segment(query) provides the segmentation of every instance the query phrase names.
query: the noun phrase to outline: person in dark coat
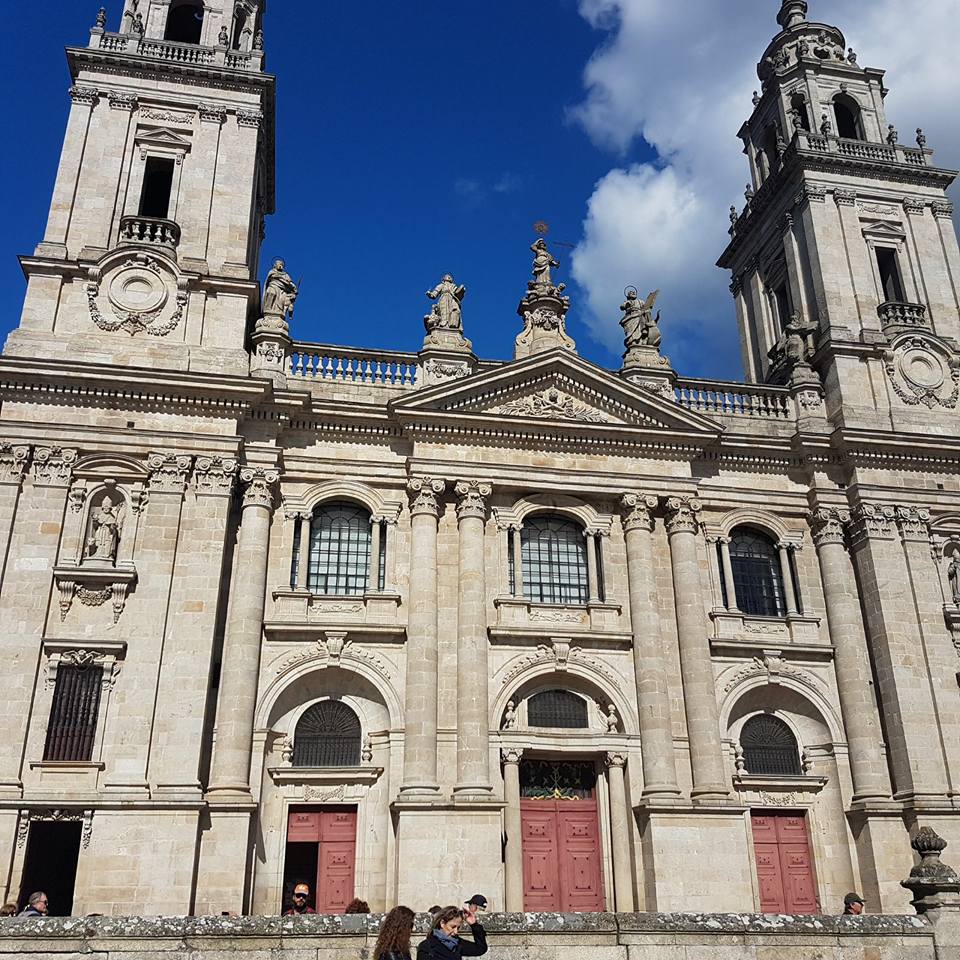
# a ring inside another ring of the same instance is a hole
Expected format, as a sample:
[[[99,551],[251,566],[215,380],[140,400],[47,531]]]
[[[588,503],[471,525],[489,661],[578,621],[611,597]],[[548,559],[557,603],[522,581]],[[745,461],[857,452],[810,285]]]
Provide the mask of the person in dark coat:
[[[430,935],[417,946],[417,960],[456,960],[461,957],[483,956],[488,950],[485,932],[477,917],[477,906],[471,902],[464,911],[452,905],[444,908],[434,917]],[[460,939],[459,935],[463,922],[468,925],[473,938],[473,942]]]

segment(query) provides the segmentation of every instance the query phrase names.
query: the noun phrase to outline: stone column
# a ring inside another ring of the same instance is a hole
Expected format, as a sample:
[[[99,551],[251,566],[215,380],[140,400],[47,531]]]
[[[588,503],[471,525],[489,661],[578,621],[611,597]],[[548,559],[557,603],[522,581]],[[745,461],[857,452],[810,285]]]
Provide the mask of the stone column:
[[[720,545],[723,578],[726,591],[727,609],[734,612],[739,610],[729,546],[731,541],[730,537],[719,537],[718,541]]]
[[[872,675],[855,575],[844,541],[844,526],[849,520],[849,512],[832,508],[818,508],[811,514],[810,520],[821,573],[830,637],[835,649],[834,662],[841,708],[847,739],[855,801],[889,799],[885,762],[881,752],[882,736],[872,686]]]
[[[502,758],[504,766],[504,797],[506,805],[504,813],[506,838],[505,855],[505,908],[507,912],[523,912],[524,907],[523,896],[524,891],[523,874],[521,801],[519,771],[519,767],[523,753],[522,749],[511,748],[502,750]]]
[[[782,542],[777,544],[782,578],[784,587],[786,611],[788,615],[798,615],[797,599],[794,587],[789,553],[790,545]]]
[[[382,518],[374,515],[371,519],[371,539],[369,565],[369,571],[367,591],[371,593],[379,592],[380,576],[380,561],[382,526]]]
[[[626,547],[634,662],[640,727],[644,798],[667,797],[675,798],[681,793],[677,783],[666,664],[661,634],[657,590],[654,576],[652,535],[654,523],[651,511],[657,504],[656,497],[634,494],[623,496],[621,504]]]
[[[311,541],[311,532],[312,514],[305,512],[299,515],[300,529],[300,534],[297,573],[297,589],[301,591],[309,591],[309,564]]]
[[[693,778],[692,800],[707,803],[728,798],[719,728],[719,720],[714,677],[702,599],[697,547],[698,515],[701,509],[700,501],[690,497],[671,497],[667,502],[667,517],[666,524],[670,547],[683,690]]]
[[[438,794],[437,771],[438,600],[437,559],[438,522],[441,510],[440,498],[446,487],[444,479],[414,478],[408,482],[411,516],[411,534],[409,596],[410,610],[407,629],[406,664],[404,766],[400,797],[432,796]]]
[[[630,813],[627,805],[624,774],[626,755],[611,753],[605,757],[608,773],[609,797],[611,816],[611,837],[614,883],[615,909],[617,913],[632,913],[635,909],[630,838]]]
[[[456,484],[459,548],[458,645],[457,668],[457,780],[454,790],[454,796],[492,796],[489,762],[488,676],[488,642],[486,632],[486,599],[484,561],[484,535],[488,499],[492,491],[490,484],[473,481],[461,481]]]
[[[589,530],[585,532],[587,563],[588,587],[588,601],[594,603],[599,601],[599,582],[597,562],[597,552],[596,548],[597,540],[597,535],[595,531]]]
[[[243,489],[242,517],[237,546],[237,554],[224,641],[215,744],[209,794],[250,796],[249,780],[254,718],[259,672],[271,518],[278,475],[277,470],[246,466],[239,475]]]
[[[522,560],[522,527],[518,524],[511,527],[511,545],[513,553],[514,569],[514,596],[521,598],[524,596],[524,584]]]

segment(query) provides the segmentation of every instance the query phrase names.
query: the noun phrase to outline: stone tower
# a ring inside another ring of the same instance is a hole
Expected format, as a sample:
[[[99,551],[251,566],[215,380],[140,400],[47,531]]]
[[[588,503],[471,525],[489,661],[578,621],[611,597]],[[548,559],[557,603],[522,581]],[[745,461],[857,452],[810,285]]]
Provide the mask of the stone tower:
[[[250,369],[245,346],[249,318],[258,304],[257,270],[265,217],[274,207],[274,78],[265,73],[262,33],[263,0],[126,0],[118,32],[108,30],[106,11],[99,13],[86,48],[68,48],[72,105],[44,237],[32,255],[22,259],[28,285],[21,322],[6,344],[7,355],[56,357],[87,362],[242,375]]]
[[[916,130],[916,146],[904,144],[886,116],[884,71],[861,66],[839,28],[808,20],[806,0],[784,0],[777,19],[782,29],[770,43],[757,67],[762,89],[754,95],[754,112],[740,130],[751,173],[745,210],[731,210],[731,240],[718,265],[731,269],[747,380],[787,383],[799,363],[812,365],[824,382],[828,417],[842,410],[845,423],[906,426],[941,421],[945,430],[957,401],[960,255],[946,192],[956,172],[936,167],[922,131]]]

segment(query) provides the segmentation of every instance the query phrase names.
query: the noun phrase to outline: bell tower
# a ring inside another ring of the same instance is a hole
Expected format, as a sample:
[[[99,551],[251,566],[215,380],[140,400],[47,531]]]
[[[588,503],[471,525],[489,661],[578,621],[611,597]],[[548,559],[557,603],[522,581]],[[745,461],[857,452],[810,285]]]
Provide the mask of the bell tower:
[[[274,210],[274,78],[266,73],[262,26],[266,0],[125,0],[111,31],[108,11],[101,7],[86,47],[68,47],[72,103],[45,234],[32,256],[21,258],[28,285],[20,325],[7,340],[5,354],[238,375],[249,372],[246,332],[259,300],[257,277],[265,217]]]
[[[731,208],[730,242],[717,265],[731,270],[747,380],[754,382],[790,383],[799,364],[815,370],[824,384],[828,416],[844,413],[845,422],[892,427],[929,422],[930,410],[945,413],[956,408],[960,381],[960,258],[950,202],[945,195],[957,172],[936,166],[922,130],[916,130],[916,146],[905,144],[886,116],[884,71],[862,66],[838,27],[808,20],[807,0],[783,0],[777,19],[781,28],[757,65],[762,89],[754,94],[754,111],[739,132],[751,170],[744,209]]]

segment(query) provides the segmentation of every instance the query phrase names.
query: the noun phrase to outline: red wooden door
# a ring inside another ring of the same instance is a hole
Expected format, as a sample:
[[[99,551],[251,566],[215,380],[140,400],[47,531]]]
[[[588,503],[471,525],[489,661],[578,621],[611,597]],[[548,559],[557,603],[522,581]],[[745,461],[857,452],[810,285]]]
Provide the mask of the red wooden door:
[[[761,911],[765,913],[814,914],[819,912],[814,872],[806,821],[802,814],[760,814],[752,816],[755,855],[760,891]]]
[[[290,812],[288,819],[288,843],[317,843],[317,874],[314,889],[314,903],[318,914],[342,914],[354,895],[355,857],[357,814],[354,808],[318,808],[310,811]]]
[[[601,854],[596,800],[553,800],[525,799],[521,802],[522,846],[524,869],[524,909],[531,912],[600,912],[604,910]]]

